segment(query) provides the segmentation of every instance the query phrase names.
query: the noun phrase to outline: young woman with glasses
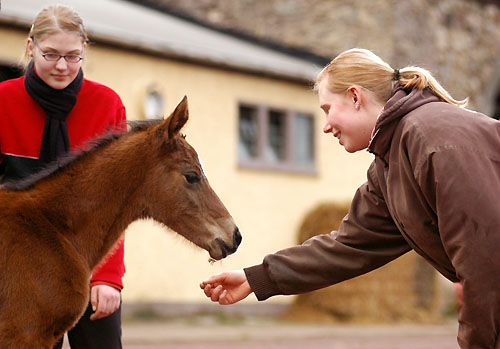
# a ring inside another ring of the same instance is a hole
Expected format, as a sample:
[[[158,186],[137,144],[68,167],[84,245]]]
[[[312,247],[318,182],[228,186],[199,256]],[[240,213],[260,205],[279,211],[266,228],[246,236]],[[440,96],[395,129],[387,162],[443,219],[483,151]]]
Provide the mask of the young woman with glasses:
[[[81,67],[87,45],[88,38],[81,18],[75,11],[66,6],[57,5],[44,8],[35,19],[28,36],[25,55],[25,76],[0,83],[0,176],[2,182],[21,179],[36,172],[42,167],[73,149],[81,147],[88,141],[110,130],[122,130],[125,126],[125,109],[118,95],[110,88],[84,78]],[[122,279],[125,270],[123,260],[123,240],[115,250],[93,274],[90,281],[90,302],[81,319],[68,334],[71,348],[121,348],[121,315],[120,311]],[[62,348],[62,341],[55,348]]]

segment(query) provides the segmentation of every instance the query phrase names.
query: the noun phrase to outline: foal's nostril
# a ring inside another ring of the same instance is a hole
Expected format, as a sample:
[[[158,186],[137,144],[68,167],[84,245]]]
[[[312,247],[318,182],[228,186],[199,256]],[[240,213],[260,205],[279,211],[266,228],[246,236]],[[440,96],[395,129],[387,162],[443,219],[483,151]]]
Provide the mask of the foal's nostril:
[[[242,240],[242,237],[240,232],[238,228],[236,227],[234,232],[233,235],[233,243],[235,248],[239,246]]]

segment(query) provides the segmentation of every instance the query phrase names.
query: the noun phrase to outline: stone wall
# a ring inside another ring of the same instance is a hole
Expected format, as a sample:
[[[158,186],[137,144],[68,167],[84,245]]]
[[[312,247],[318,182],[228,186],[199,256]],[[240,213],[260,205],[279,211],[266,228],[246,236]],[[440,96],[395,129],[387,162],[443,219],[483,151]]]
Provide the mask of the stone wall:
[[[470,96],[470,108],[492,115],[496,107],[496,100],[500,92],[500,6],[498,1],[448,0],[313,0],[238,0],[234,1],[220,0],[145,0],[169,8],[220,27],[239,31],[295,47],[300,47],[321,55],[331,58],[344,50],[354,47],[362,47],[372,50],[395,68],[410,65],[419,65],[432,71],[436,77],[455,98],[460,99]]]

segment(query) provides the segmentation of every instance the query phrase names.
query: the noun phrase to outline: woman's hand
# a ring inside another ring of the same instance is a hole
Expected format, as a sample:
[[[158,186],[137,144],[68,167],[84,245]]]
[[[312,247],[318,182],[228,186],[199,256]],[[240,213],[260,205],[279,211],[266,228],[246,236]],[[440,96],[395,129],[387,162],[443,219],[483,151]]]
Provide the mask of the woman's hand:
[[[222,305],[226,305],[233,304],[247,297],[251,293],[253,292],[248,282],[245,274],[243,270],[236,271],[231,271],[210,277],[207,281],[203,281],[200,285],[200,288],[204,290],[205,295],[214,302],[217,302]]]
[[[91,288],[91,302],[94,312],[90,317],[91,320],[95,320],[103,318],[108,316],[115,312],[119,308],[121,300],[120,291],[110,286],[104,285],[99,284]]]

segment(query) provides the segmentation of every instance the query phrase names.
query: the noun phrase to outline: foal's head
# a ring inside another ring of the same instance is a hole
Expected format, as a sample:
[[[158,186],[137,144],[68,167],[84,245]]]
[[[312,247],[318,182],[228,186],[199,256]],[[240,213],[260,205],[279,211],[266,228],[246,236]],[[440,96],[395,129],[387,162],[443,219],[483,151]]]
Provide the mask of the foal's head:
[[[187,99],[185,96],[173,113],[165,120],[148,130],[149,156],[153,166],[146,177],[148,182],[146,187],[151,189],[145,199],[145,215],[164,224],[200,247],[207,250],[213,259],[219,260],[236,251],[241,241],[241,234],[227,210],[210,186],[201,166],[196,151],[186,141],[180,131],[188,119]]]

